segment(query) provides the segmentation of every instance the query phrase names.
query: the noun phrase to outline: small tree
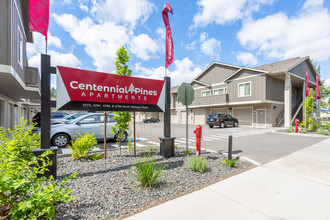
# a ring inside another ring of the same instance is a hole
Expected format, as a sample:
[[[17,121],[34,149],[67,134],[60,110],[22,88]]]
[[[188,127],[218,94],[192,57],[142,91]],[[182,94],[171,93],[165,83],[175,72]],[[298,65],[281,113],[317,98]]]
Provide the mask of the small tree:
[[[306,122],[303,122],[303,124],[306,123],[306,127],[307,129],[313,120],[312,117],[312,115],[314,107],[314,100],[313,102],[314,97],[314,93],[313,89],[310,89],[309,94],[309,95],[306,99],[306,105],[304,100],[303,102],[304,106],[306,106]]]
[[[116,121],[116,123],[114,127],[112,127],[112,131],[117,134],[116,135],[117,144],[119,145],[119,150],[121,156],[121,143],[124,136],[125,131],[128,130],[129,126],[128,124],[131,119],[130,113],[126,112],[114,112],[115,114],[114,118]],[[127,50],[126,50],[124,46],[120,47],[117,52],[117,57],[115,62],[116,68],[116,74],[118,75],[127,76],[131,76],[132,72],[133,71],[129,69],[127,64],[126,64],[129,60],[129,54]]]

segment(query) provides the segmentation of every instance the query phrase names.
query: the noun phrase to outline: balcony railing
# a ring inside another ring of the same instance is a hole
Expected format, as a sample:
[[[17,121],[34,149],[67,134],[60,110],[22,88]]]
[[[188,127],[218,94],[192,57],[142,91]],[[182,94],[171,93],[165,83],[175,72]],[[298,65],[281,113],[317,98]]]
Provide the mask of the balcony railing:
[[[40,77],[39,73],[38,68],[32,67],[26,67],[25,82],[25,83],[27,86],[36,87],[40,87]]]
[[[214,95],[203,97],[201,97],[195,98],[192,104],[193,105],[197,105],[214,104],[224,104],[228,102],[228,94],[223,94],[219,95]]]

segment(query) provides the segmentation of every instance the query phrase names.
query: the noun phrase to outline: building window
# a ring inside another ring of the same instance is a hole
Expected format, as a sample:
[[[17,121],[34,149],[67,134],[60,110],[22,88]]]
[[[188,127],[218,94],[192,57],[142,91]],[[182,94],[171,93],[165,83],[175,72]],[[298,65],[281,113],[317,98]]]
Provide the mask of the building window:
[[[211,91],[209,90],[207,91],[202,91],[201,93],[202,97],[210,96],[211,95]]]
[[[22,68],[23,66],[23,39],[22,34],[20,29],[18,29],[18,35],[19,33],[18,40],[18,62],[21,66]]]
[[[242,83],[238,84],[238,95],[239,97],[250,96],[251,94],[251,82],[246,82],[248,83]]]
[[[217,89],[213,90],[213,95],[216,95],[225,94],[225,89],[223,88],[219,89]]]

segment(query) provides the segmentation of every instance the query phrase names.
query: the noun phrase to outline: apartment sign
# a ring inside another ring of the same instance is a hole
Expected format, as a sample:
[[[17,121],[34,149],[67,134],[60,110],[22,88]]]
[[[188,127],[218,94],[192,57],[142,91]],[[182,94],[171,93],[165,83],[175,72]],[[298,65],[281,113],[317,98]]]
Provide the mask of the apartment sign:
[[[123,76],[86,70],[57,66],[57,93],[56,108],[60,110],[74,110],[97,111],[126,111],[149,112],[165,112],[165,81],[133,77]]]

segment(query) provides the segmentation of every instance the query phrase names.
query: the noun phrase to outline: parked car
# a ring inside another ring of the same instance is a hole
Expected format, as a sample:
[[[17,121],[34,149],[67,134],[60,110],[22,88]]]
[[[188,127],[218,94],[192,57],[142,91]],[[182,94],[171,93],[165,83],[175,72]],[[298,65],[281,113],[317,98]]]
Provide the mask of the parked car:
[[[80,112],[76,113],[70,114],[62,118],[59,118],[51,119],[51,124],[55,124],[68,123],[68,122],[77,118],[83,115],[85,115],[89,113],[87,112]]]
[[[215,126],[218,126],[222,128],[226,127],[227,125],[231,125],[235,127],[239,126],[238,125],[238,119],[237,119],[233,117],[229,114],[217,113],[212,113],[214,114],[209,114],[207,119],[207,123],[211,129],[212,128]]]
[[[91,133],[95,133],[94,136],[97,140],[104,140],[104,113],[90,113],[79,117],[66,123],[58,124],[51,125],[51,145],[54,146],[63,147],[70,143],[71,140],[75,140],[78,132],[82,135],[87,132]],[[106,126],[107,124],[106,137],[108,139],[116,139],[117,134],[112,132],[111,128],[115,125],[116,121],[113,118],[114,114],[107,114],[107,119]],[[125,132],[124,136],[121,141],[125,141],[131,130]]]
[[[62,118],[70,114],[67,113],[61,112],[51,112],[51,119],[57,119]],[[32,123],[36,123],[35,126],[36,127],[40,127],[40,124],[41,112],[37,112],[37,113],[32,119]]]
[[[154,118],[151,118],[147,119],[143,119],[143,122],[146,123],[159,123],[160,121],[160,119]]]

